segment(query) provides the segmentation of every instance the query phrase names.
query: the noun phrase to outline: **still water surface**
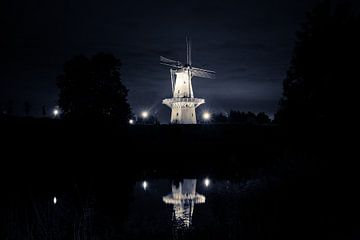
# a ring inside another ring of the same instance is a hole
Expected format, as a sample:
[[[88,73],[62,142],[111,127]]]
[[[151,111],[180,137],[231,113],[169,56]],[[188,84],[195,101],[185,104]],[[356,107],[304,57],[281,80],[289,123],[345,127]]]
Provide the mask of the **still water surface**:
[[[134,189],[134,195],[129,207],[128,221],[124,222],[124,233],[131,238],[141,238],[145,236],[153,238],[164,239],[194,238],[198,236],[202,238],[212,238],[223,235],[234,239],[247,232],[241,232],[243,225],[243,217],[247,217],[249,209],[242,215],[243,206],[242,201],[246,203],[245,195],[248,197],[249,192],[256,190],[256,182],[233,182],[226,180],[219,181],[207,178],[203,179],[189,179],[171,180],[167,179],[159,180],[147,180],[136,182]]]

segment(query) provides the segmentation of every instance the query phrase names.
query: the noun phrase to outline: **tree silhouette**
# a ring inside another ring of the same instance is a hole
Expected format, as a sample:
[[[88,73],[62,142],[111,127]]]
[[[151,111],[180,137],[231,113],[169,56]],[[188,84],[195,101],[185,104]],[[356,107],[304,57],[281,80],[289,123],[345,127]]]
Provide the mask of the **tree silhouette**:
[[[6,113],[5,106],[4,108],[3,103],[0,102],[0,117],[3,117]]]
[[[136,124],[145,125],[159,125],[160,123],[157,117],[153,115],[150,115],[146,118],[141,117],[137,118]]]
[[[211,119],[211,123],[216,124],[261,124],[268,124],[272,123],[270,118],[266,113],[262,112],[256,114],[252,112],[243,112],[235,110],[231,110],[227,116],[221,113],[216,114],[218,113],[213,114]]]
[[[46,117],[47,114],[46,107],[44,104],[41,109],[42,109],[42,116],[45,117]]]
[[[356,81],[353,79],[360,79],[359,75],[357,59],[360,54],[360,26],[358,17],[354,17],[349,6],[344,4],[335,6],[329,1],[325,1],[316,7],[312,12],[308,14],[307,22],[302,25],[302,29],[297,34],[297,39],[292,58],[290,67],[287,72],[287,76],[283,83],[283,96],[280,101],[280,108],[276,116],[277,121],[285,123],[305,122],[334,120],[335,115],[340,116],[344,114],[333,114],[354,103],[354,92]]]
[[[228,121],[229,121],[227,116],[222,113],[218,113],[213,114],[211,121],[212,123],[223,124],[228,123]]]
[[[13,116],[14,110],[13,112],[14,106],[14,102],[13,100],[9,100],[6,107],[6,114],[11,116],[12,114]]]
[[[99,53],[89,58],[83,55],[77,56],[65,63],[64,68],[64,73],[57,77],[57,85],[60,90],[59,98],[58,102],[64,118],[70,119],[105,120],[115,120],[123,124],[127,123],[131,115],[130,107],[127,101],[127,97],[128,91],[121,81],[120,74],[121,61],[111,54]]]
[[[261,112],[256,115],[256,120],[257,124],[270,124],[271,122],[271,120],[269,116],[265,113],[263,112]]]
[[[24,104],[24,111],[26,116],[28,116],[29,115],[31,110],[31,106],[29,102],[27,100]]]
[[[255,114],[251,112],[243,112],[231,110],[229,114],[229,119],[230,123],[241,124],[253,124],[257,123],[256,120],[256,114]]]
[[[247,113],[238,111],[232,110],[229,113],[229,122],[232,123],[245,123],[246,119],[246,114]]]

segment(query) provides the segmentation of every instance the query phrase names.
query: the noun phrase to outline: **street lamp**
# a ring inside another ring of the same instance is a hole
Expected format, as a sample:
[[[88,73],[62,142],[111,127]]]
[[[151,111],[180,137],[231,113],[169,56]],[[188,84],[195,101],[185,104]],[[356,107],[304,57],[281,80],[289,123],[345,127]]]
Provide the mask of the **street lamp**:
[[[55,116],[56,118],[59,114],[60,112],[56,107],[53,111],[54,118]]]
[[[204,181],[205,188],[206,186],[207,188],[210,184],[210,179],[206,178]]]
[[[148,186],[148,185],[147,181],[143,181],[142,186],[144,190],[146,190]]]
[[[146,119],[146,117],[147,119],[149,115],[148,111],[143,111],[141,114],[142,118]]]
[[[134,120],[132,119],[130,119],[129,122],[129,124],[133,125],[134,124]]]
[[[204,112],[202,116],[203,120],[208,121],[211,119],[211,114],[208,112]]]

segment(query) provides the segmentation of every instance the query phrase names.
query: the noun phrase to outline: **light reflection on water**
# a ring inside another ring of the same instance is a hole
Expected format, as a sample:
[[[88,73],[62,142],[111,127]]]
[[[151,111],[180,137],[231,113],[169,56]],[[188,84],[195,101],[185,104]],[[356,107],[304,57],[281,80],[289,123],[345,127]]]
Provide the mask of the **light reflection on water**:
[[[222,238],[225,235],[232,236],[228,239],[237,239],[240,237],[245,239],[248,234],[253,235],[257,234],[258,223],[251,224],[255,222],[263,224],[257,216],[263,212],[262,206],[267,202],[272,203],[264,199],[264,204],[259,202],[257,191],[265,186],[260,180],[254,180],[234,181],[200,178],[198,179],[180,179],[175,181],[167,179],[157,180],[152,180],[146,179],[147,186],[146,190],[143,186],[144,180],[136,183],[133,193],[133,197],[129,207],[128,220],[124,227],[126,231],[125,235],[130,238],[139,239],[193,239],[197,237],[212,239]]]
[[[163,236],[167,234],[171,234],[173,238],[177,235],[201,226],[211,226],[215,220],[211,215],[212,209],[208,209],[208,198],[206,195],[211,192],[214,194],[217,190],[225,188],[226,181],[216,181],[215,184],[207,178],[203,179],[189,179],[171,180],[167,179],[159,180],[144,180],[136,183],[134,191],[134,199],[130,208],[129,221],[133,225],[127,227],[131,228],[137,226],[139,231],[147,234],[148,229],[152,229],[151,233],[156,232],[156,235]],[[146,187],[143,186],[146,181]],[[192,222],[195,218],[195,224]],[[145,228],[139,226],[147,226]],[[212,202],[210,198],[210,204]]]
[[[196,185],[197,179],[184,179],[181,181],[172,183],[172,192],[168,194],[163,197],[163,202],[167,204],[173,204],[173,214],[172,220],[175,228],[179,229],[184,228],[189,228],[192,223],[192,218],[195,204],[205,203],[205,196],[196,192]]]

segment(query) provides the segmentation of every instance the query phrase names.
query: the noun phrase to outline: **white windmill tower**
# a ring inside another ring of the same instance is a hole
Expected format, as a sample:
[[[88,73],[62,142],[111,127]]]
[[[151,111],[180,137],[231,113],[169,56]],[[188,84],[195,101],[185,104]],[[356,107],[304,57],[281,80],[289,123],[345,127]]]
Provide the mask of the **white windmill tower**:
[[[172,98],[165,99],[161,102],[166,105],[172,109],[171,116],[171,123],[186,124],[196,124],[196,114],[195,109],[201,104],[205,103],[205,99],[195,98],[194,99],[194,95],[192,85],[192,77],[215,78],[215,71],[197,68],[192,66],[191,57],[191,44],[190,40],[186,37],[187,51],[187,60],[186,64],[160,56],[160,64],[170,66],[171,84],[173,96]]]

